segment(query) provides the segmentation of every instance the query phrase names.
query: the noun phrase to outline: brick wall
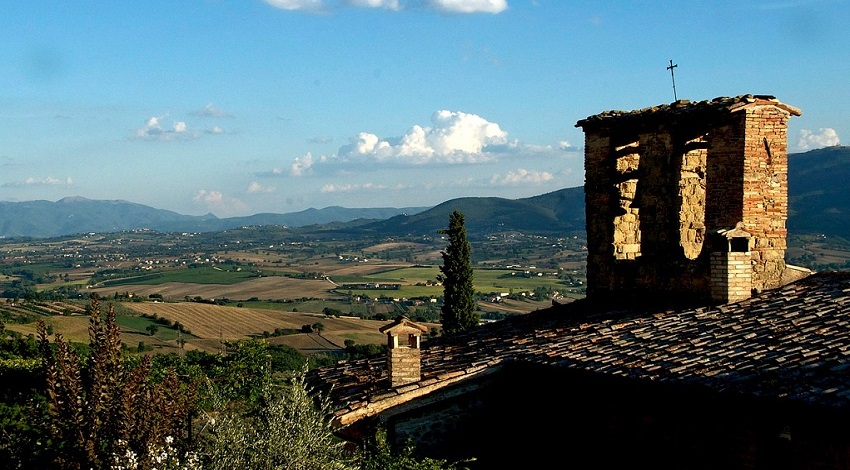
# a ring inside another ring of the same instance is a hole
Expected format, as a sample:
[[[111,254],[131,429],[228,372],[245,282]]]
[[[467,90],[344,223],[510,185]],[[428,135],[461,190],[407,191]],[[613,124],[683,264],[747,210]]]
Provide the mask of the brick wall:
[[[712,282],[710,253],[716,248],[705,238],[710,231],[733,228],[740,221],[753,240],[750,253],[752,290],[779,287],[785,266],[787,203],[787,120],[801,112],[770,97],[743,95],[693,103],[681,101],[672,104],[635,111],[609,111],[577,122],[585,133],[585,181],[588,246],[588,296],[644,298],[658,294],[668,298],[686,298],[694,303],[711,301]]]
[[[392,387],[403,385],[410,383],[419,381],[421,377],[420,366],[420,348],[400,347],[388,351],[389,356],[388,361],[389,374]]]
[[[746,299],[750,297],[753,286],[752,279],[753,272],[750,252],[732,252],[718,251],[710,254],[711,266],[711,295],[713,300],[719,303],[728,303]]]

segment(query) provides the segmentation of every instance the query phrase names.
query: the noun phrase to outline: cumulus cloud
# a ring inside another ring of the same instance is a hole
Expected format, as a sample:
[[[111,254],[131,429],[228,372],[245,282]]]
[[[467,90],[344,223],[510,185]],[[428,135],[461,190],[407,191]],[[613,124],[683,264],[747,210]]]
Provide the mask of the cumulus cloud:
[[[429,4],[433,6],[436,10],[452,13],[489,13],[496,14],[508,9],[507,0],[430,0]]]
[[[61,178],[57,178],[52,176],[48,176],[44,178],[27,177],[24,181],[5,183],[4,182],[3,187],[15,187],[38,186],[73,186],[73,181],[71,177]]]
[[[193,197],[193,201],[197,203],[212,204],[216,204],[222,202],[224,198],[222,193],[218,191],[208,191],[204,189],[200,189]]]
[[[840,141],[839,137],[834,129],[830,128],[821,128],[816,131],[812,131],[804,129],[800,131],[798,143],[797,145],[800,150],[805,151],[830,146],[839,145]]]
[[[576,151],[580,148],[573,146],[569,141],[563,140],[565,141],[560,141],[558,145],[558,148],[565,151]]]
[[[361,191],[379,191],[389,189],[401,190],[406,186],[399,184],[391,186],[387,185],[373,183],[369,182],[370,183],[356,184],[352,184],[348,183],[344,184],[326,184],[322,186],[320,191],[323,193],[345,193]]]
[[[542,171],[530,171],[523,168],[520,168],[514,171],[509,171],[505,176],[497,175],[493,175],[490,181],[492,185],[507,186],[511,186],[529,184],[537,184],[549,182],[554,179],[554,175],[548,172]]]
[[[392,10],[398,10],[401,8],[398,0],[348,0],[345,4],[349,6],[357,7],[372,8],[382,8]]]
[[[185,122],[179,121],[175,121],[168,125],[164,126],[161,122],[165,117],[150,117],[147,121],[141,128],[137,129],[133,132],[133,136],[137,139],[155,141],[170,141],[184,139],[192,139],[197,137],[196,133],[190,132]]]
[[[192,112],[191,114],[201,117],[214,118],[232,118],[232,115],[218,108],[211,103],[208,103],[204,108]]]
[[[498,124],[490,122],[478,115],[442,110],[432,114],[432,126],[426,127],[415,125],[403,136],[397,139],[382,139],[371,133],[363,132],[352,138],[350,144],[341,148],[337,156],[348,161],[358,161],[369,160],[381,162],[393,162],[403,164],[419,165],[433,163],[477,163],[490,160],[486,150],[490,146],[503,145],[507,143],[507,133],[500,128]]]
[[[275,192],[276,188],[272,186],[265,186],[257,182],[251,182],[248,187],[246,191],[250,194],[265,193],[270,193]]]
[[[297,10],[312,11],[317,11],[322,9],[323,5],[321,0],[266,0],[266,3],[276,8],[293,11]]]
[[[156,116],[148,119],[143,126],[133,131],[130,138],[152,141],[161,141],[165,142],[169,141],[197,139],[204,135],[213,135],[224,134],[225,130],[220,126],[215,126],[202,130],[190,129],[189,125],[184,121],[172,121],[166,122],[167,116]]]
[[[226,197],[220,191],[199,189],[193,197],[193,202],[205,206],[208,210],[217,212],[221,215],[244,213],[248,211],[248,206],[242,201],[238,199]]]
[[[294,11],[320,12],[336,6],[363,8],[378,8],[395,11],[416,10],[423,6],[429,9],[445,13],[462,14],[488,13],[497,14],[505,11],[508,7],[507,0],[338,0],[325,2],[321,0],[265,0],[266,3],[281,10]]]
[[[313,166],[314,162],[312,154],[308,152],[308,153],[302,156],[295,159],[290,168],[290,174],[293,176],[302,176],[306,172]]]

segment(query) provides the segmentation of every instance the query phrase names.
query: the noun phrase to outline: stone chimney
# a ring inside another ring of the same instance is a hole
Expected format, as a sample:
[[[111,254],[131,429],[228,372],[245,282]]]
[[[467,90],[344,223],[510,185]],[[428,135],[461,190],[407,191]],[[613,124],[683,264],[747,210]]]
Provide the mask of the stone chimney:
[[[398,316],[394,322],[381,328],[381,332],[387,334],[388,342],[388,365],[389,377],[391,386],[395,387],[419,381],[421,377],[421,361],[420,356],[421,334],[429,330],[424,326],[413,322],[404,316]]]

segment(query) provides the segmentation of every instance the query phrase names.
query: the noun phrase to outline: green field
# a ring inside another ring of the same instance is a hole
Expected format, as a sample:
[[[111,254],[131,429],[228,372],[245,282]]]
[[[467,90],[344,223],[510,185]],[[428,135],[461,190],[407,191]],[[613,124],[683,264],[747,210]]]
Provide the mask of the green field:
[[[440,297],[443,292],[441,286],[429,286],[423,285],[429,281],[435,281],[440,273],[439,267],[414,267],[394,269],[363,276],[347,276],[333,279],[339,284],[373,283],[392,284],[401,284],[398,290],[371,289],[338,289],[339,292],[372,297],[402,297],[406,298],[427,297]],[[542,271],[532,271],[527,273],[522,270],[496,269],[475,269],[473,282],[475,291],[484,293],[525,292],[531,292],[540,287],[565,291],[570,287],[562,279]]]
[[[487,292],[507,292],[512,291],[516,292],[531,291],[538,287],[546,287],[554,290],[565,289],[569,287],[564,280],[542,271],[532,271],[526,274],[523,270],[493,269],[476,269],[474,272],[474,284],[476,291]]]
[[[116,316],[116,320],[123,331],[134,331],[143,334],[148,334],[147,326],[156,325],[158,329],[154,337],[160,340],[168,341],[177,339],[178,333],[176,330],[168,326],[158,323],[152,319],[139,316],[129,316],[122,315]],[[189,339],[196,338],[194,335],[183,333],[184,338]]]
[[[289,312],[314,313],[320,313],[326,308],[335,309],[347,314],[351,312],[356,315],[357,314],[365,313],[365,306],[351,303],[347,300],[342,301],[313,299],[315,300],[310,300],[287,302],[278,302],[263,300],[250,301],[250,300],[238,302],[243,308],[253,308]]]
[[[239,283],[258,276],[253,272],[246,270],[239,271],[222,269],[214,267],[202,267],[198,268],[192,268],[172,270],[125,278],[105,281],[101,284],[105,287],[111,287],[123,285],[158,285],[172,282],[181,283],[212,284],[223,284],[227,285]]]

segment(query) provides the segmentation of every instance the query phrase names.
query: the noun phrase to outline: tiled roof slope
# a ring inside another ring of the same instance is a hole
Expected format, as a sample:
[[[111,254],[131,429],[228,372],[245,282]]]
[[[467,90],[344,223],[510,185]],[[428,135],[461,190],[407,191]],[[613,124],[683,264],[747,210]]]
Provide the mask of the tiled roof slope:
[[[727,113],[739,111],[752,106],[776,106],[795,116],[800,116],[803,112],[797,108],[778,101],[774,96],[746,94],[733,97],[718,97],[711,100],[707,100],[692,102],[688,100],[679,100],[669,104],[654,106],[637,110],[624,111],[620,110],[612,110],[603,112],[578,121],[575,126],[578,127],[589,128],[604,124],[609,121],[615,120],[620,121],[631,120],[638,124],[646,124],[651,123],[652,119],[669,121],[678,115],[685,116],[703,116],[718,113]]]
[[[719,306],[660,311],[622,311],[600,310],[582,300],[480,327],[472,332],[452,338],[431,339],[422,345],[422,381],[394,389],[388,387],[385,358],[351,362],[313,371],[314,383],[333,386],[331,398],[338,406],[336,414],[337,424],[345,425],[476,375],[495,371],[508,360],[551,365],[640,380],[705,386],[717,391],[831,407],[850,408],[850,273],[819,273],[783,287],[761,293],[745,301]]]

